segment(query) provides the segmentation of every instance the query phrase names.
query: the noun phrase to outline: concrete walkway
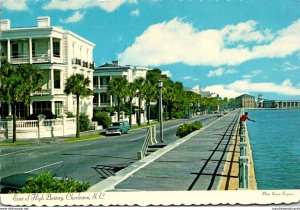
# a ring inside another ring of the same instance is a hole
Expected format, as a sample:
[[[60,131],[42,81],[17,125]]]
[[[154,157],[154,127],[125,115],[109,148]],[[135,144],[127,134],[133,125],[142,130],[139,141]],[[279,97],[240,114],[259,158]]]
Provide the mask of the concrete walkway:
[[[236,133],[239,111],[236,110],[220,118],[206,127],[172,143],[156,152],[120,171],[113,176],[91,187],[88,192],[103,191],[179,191],[202,190],[217,190],[220,182],[231,144],[231,140]]]

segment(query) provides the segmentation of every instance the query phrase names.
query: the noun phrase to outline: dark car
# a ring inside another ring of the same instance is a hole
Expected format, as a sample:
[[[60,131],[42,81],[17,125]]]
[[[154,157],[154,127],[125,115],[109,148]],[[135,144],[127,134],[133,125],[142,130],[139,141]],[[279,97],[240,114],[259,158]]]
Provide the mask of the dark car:
[[[130,131],[130,126],[128,122],[129,121],[117,121],[119,122],[114,122],[110,127],[106,128],[106,135],[112,135],[116,134],[120,135],[124,133],[128,133],[129,129]]]

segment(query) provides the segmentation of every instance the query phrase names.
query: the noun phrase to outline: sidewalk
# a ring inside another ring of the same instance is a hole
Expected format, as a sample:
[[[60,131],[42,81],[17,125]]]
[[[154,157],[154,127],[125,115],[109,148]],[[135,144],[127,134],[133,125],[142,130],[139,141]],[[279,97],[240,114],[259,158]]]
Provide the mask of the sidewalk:
[[[226,115],[202,129],[174,142],[143,159],[116,173],[116,174],[91,187],[88,192],[103,191],[172,191],[209,190],[216,190],[218,189],[231,144],[231,140],[235,133],[237,126],[239,112],[237,110]]]

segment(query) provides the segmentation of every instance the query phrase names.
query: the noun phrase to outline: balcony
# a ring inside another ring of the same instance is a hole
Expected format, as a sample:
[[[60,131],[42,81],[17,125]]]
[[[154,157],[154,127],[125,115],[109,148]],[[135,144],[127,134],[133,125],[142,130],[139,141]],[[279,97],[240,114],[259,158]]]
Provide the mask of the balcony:
[[[42,89],[38,90],[31,95],[35,96],[40,96],[47,95],[51,95],[51,89]]]
[[[72,64],[75,65],[80,65],[81,67],[81,60],[76,58],[73,58],[72,60]]]
[[[32,63],[45,63],[50,62],[51,59],[49,54],[35,54],[37,55],[33,55],[32,58]]]
[[[89,66],[90,69],[94,69],[95,65],[94,61],[93,63],[90,63]]]
[[[88,62],[83,61],[82,64],[83,67],[88,68]]]
[[[29,55],[13,55],[15,56],[11,56],[10,61],[11,63],[16,64],[29,63]]]

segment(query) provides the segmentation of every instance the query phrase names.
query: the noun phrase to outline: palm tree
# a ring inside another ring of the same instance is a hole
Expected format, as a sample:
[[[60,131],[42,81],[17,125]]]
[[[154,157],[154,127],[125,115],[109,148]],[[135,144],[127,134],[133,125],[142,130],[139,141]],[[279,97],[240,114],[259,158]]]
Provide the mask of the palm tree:
[[[30,95],[34,92],[41,88],[43,79],[43,73],[39,68],[34,66],[30,64],[25,64],[14,66],[9,63],[5,60],[1,60],[0,83],[0,98],[4,101],[12,105],[13,117],[13,142],[16,142],[16,108],[18,102],[24,102],[27,106],[30,102]]]
[[[137,90],[134,83],[128,83],[126,89],[126,94],[128,98],[128,102],[130,107],[129,114],[129,123],[131,127],[132,125],[132,104],[133,98],[134,98],[136,94],[136,90]]]
[[[117,97],[118,117],[118,122],[120,119],[120,115],[121,107],[120,109],[121,104],[121,100],[126,97],[126,89],[127,83],[128,83],[126,78],[122,76],[116,76],[111,79],[108,86],[108,91],[109,91],[111,95],[113,95]]]
[[[80,137],[79,128],[79,108],[80,104],[79,102],[80,96],[82,97],[86,97],[94,94],[92,90],[88,88],[90,83],[90,79],[88,77],[86,78],[81,74],[76,74],[74,75],[73,75],[67,79],[64,92],[68,95],[71,94],[76,95],[77,108],[76,113],[76,138],[78,138]]]
[[[136,79],[135,78],[134,82],[133,82],[136,87],[137,91],[136,92],[136,96],[137,96],[139,101],[138,106],[139,106],[138,121],[138,126],[142,125],[141,124],[141,110],[142,100],[143,100],[145,96],[145,92],[147,91],[145,84],[145,78],[140,77]]]

